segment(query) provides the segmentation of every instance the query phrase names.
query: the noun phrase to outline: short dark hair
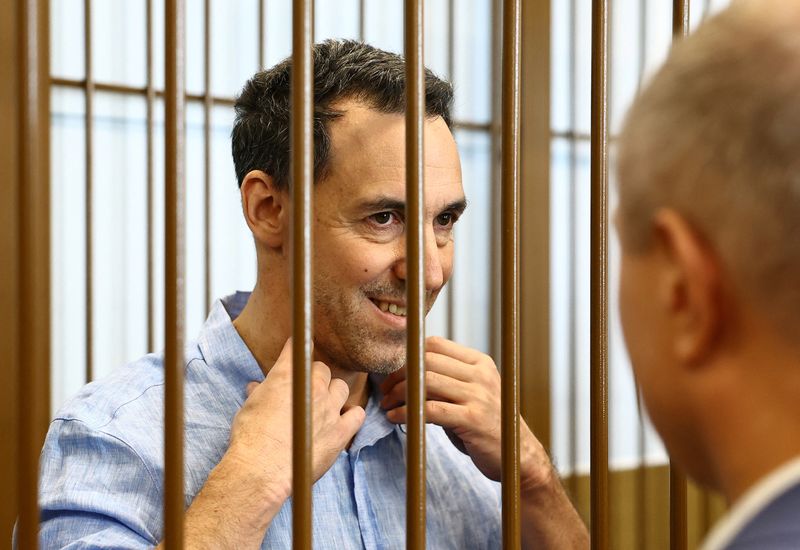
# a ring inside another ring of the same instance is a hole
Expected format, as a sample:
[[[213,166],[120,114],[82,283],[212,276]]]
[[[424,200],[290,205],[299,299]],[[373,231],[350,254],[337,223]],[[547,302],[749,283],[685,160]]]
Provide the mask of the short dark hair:
[[[377,111],[385,113],[403,113],[405,109],[405,64],[402,57],[358,41],[337,39],[324,41],[313,46],[314,78],[314,157],[315,181],[323,177],[329,160],[330,148],[329,122],[345,114],[331,107],[335,102],[350,99],[361,101]],[[239,187],[250,170],[261,170],[271,176],[279,187],[284,188],[289,184],[290,145],[291,56],[270,69],[256,73],[244,86],[235,103],[235,119],[232,132],[232,154]],[[426,114],[431,118],[440,117],[451,127],[451,111],[453,100],[453,90],[451,84],[425,69]]]

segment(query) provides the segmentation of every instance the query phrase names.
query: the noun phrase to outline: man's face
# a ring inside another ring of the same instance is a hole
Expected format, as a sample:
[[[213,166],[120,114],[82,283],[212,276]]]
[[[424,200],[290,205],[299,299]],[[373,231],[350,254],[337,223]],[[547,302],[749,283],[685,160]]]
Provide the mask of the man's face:
[[[345,115],[331,124],[331,156],[327,176],[315,184],[314,207],[314,241],[315,349],[321,359],[339,367],[358,371],[387,373],[398,369],[405,363],[406,289],[405,136],[404,115],[379,113],[354,102],[345,102],[337,106]],[[453,225],[465,207],[458,153],[452,136],[442,118],[425,121],[425,190],[424,207],[425,279],[428,311],[451,273],[453,262]]]

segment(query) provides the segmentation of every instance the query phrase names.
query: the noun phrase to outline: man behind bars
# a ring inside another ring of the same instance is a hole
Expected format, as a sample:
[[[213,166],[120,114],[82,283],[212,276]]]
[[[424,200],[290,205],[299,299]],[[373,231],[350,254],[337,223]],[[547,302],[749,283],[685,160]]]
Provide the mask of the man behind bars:
[[[314,47],[315,94],[314,283],[314,363],[312,367],[313,455],[313,538],[316,548],[396,548],[405,546],[405,336],[406,320],[404,63],[401,57],[353,41],[329,41]],[[190,547],[289,548],[291,539],[291,450],[290,249],[291,206],[289,188],[290,60],[251,78],[237,100],[232,146],[244,215],[257,249],[258,277],[253,293],[238,293],[216,303],[197,341],[187,346],[185,374],[185,534]],[[59,412],[48,433],[42,457],[42,544],[47,548],[64,546],[134,548],[157,545],[163,536],[163,356],[150,355],[85,388]],[[500,548],[501,542],[500,499],[500,378],[490,357],[439,337],[426,341],[427,419],[434,424],[427,428],[427,537],[429,549]],[[428,310],[452,272],[453,226],[466,207],[459,158],[451,130],[452,86],[426,71],[424,250]],[[521,433],[521,480],[523,541],[526,547],[559,548],[588,545],[586,531],[565,495],[542,446],[523,422]]]
[[[668,60],[630,111],[620,142],[618,230],[622,246],[620,301],[622,321],[633,366],[645,403],[673,458],[694,478],[723,493],[734,507],[707,539],[706,549],[800,549],[800,3],[787,0],[740,0],[674,48]]]

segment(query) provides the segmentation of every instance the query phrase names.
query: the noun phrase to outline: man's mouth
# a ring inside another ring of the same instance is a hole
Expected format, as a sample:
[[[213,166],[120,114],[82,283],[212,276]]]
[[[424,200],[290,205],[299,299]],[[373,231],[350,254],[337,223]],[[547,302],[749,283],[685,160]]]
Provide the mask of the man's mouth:
[[[395,303],[384,301],[377,299],[371,298],[371,300],[380,310],[384,312],[388,312],[394,315],[405,317],[406,315],[406,307]]]

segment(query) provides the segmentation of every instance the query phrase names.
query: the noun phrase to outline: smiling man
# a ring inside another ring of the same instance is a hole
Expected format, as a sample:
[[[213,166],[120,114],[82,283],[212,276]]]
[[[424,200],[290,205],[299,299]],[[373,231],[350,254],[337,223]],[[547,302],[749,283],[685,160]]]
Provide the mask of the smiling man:
[[[405,286],[405,186],[404,65],[401,57],[353,41],[331,41],[315,46],[314,327],[315,362],[312,367],[313,461],[313,541],[317,548],[396,549],[405,546]],[[290,60],[251,78],[237,100],[232,142],[244,216],[254,238],[258,261],[258,280],[252,293],[238,293],[216,303],[197,341],[188,346],[185,371],[185,468],[186,537],[189,547],[288,548],[291,543],[291,464],[290,251],[291,201],[289,173]],[[161,355],[150,355],[87,387],[56,415],[42,452],[42,546],[141,548],[157,545],[163,536],[163,364]],[[498,370],[488,356],[443,339],[428,339],[426,361],[428,426],[427,434],[428,548],[500,548],[500,391]],[[426,78],[424,249],[428,309],[451,275],[453,264],[453,226],[466,207],[457,149],[450,128],[451,86],[428,72]],[[523,422],[521,480],[524,546],[554,548],[589,546],[586,531],[565,494],[541,445]]]

